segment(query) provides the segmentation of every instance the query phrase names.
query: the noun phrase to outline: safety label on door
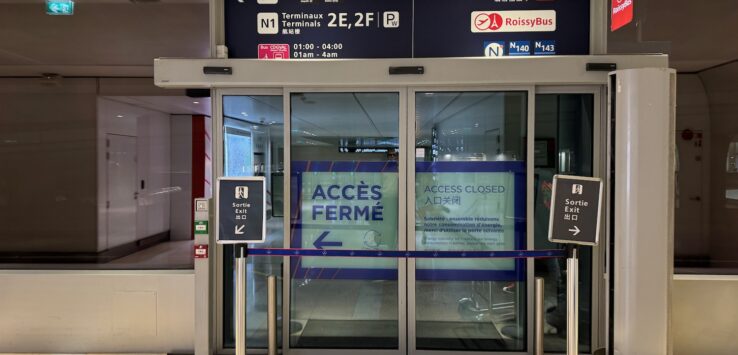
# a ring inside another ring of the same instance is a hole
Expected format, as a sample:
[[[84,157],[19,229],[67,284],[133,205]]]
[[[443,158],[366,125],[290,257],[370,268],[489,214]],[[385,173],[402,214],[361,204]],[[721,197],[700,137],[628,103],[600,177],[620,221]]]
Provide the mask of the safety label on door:
[[[548,239],[553,242],[587,245],[598,245],[601,214],[602,181],[598,178],[556,175],[553,181],[553,194],[551,205]]]

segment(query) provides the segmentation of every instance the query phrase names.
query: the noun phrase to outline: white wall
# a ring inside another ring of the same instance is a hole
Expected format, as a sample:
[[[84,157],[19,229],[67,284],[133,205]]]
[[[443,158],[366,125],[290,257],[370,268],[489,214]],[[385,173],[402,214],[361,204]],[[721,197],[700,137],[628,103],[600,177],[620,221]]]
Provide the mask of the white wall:
[[[172,187],[176,189],[171,195],[170,206],[171,212],[170,216],[171,236],[172,240],[189,240],[192,236],[191,216],[192,192],[192,115],[171,115],[171,167],[172,171],[171,182]]]
[[[139,194],[137,209],[137,226],[136,239],[142,239],[169,230],[170,214],[171,175],[170,117],[166,114],[116,101],[113,97],[106,98],[102,97],[97,99],[98,115],[98,152],[97,156],[98,174],[98,244],[97,251],[102,251],[114,246],[107,243],[107,176],[105,150],[106,134],[118,134],[137,137],[137,186]],[[145,180],[145,188],[141,189],[140,181]]]
[[[673,311],[673,327],[674,355],[694,355],[698,354],[713,355],[731,355],[738,354],[738,321],[738,308],[735,303],[738,298],[738,277],[728,276],[677,275],[674,282]]]
[[[0,251],[19,252],[96,252],[96,149],[95,134],[96,118],[95,105],[97,85],[95,79],[64,79],[60,85],[42,85],[41,79],[0,79],[0,226]]]
[[[184,271],[119,272],[113,271],[0,271],[0,352],[11,353],[193,353],[194,319],[194,275],[192,270]]]
[[[144,238],[168,231],[170,227],[171,172],[170,115],[149,110],[149,113],[138,117],[139,173],[139,180],[145,180],[145,189],[140,190],[139,207],[139,225],[144,227],[138,229],[138,239]]]

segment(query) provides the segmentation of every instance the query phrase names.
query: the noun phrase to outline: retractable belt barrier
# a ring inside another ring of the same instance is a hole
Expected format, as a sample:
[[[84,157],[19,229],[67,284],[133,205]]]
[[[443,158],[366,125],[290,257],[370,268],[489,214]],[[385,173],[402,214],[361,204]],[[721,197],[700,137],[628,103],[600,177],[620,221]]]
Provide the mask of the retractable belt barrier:
[[[540,258],[565,258],[568,253],[564,250],[521,250],[499,251],[410,251],[388,250],[346,250],[324,249],[277,248],[253,248],[249,249],[243,248],[247,255],[258,256],[288,256],[295,257],[300,256],[323,257],[360,257],[383,258],[487,258],[526,259],[531,258],[535,259]]]

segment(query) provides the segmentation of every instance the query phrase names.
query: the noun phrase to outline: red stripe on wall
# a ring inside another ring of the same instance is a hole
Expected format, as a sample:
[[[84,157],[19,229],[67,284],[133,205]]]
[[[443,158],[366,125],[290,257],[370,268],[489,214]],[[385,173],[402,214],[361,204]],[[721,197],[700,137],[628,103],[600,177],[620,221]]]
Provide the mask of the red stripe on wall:
[[[206,183],[205,178],[206,155],[206,144],[210,143],[207,137],[205,116],[201,115],[193,115],[192,120],[192,168],[191,181],[192,191],[190,219],[194,218],[194,198],[205,198],[205,187]],[[191,232],[191,238],[194,239],[194,221],[190,220]]]

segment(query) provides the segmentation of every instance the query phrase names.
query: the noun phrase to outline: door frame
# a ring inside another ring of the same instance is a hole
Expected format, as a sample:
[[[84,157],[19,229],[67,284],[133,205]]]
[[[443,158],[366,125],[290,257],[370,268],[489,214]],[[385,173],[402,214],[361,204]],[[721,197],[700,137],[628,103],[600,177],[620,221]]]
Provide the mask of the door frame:
[[[211,103],[212,107],[212,138],[214,155],[212,160],[213,172],[213,180],[224,175],[224,113],[222,104],[224,96],[283,96],[284,90],[280,88],[265,88],[234,88],[213,90]],[[215,243],[212,235],[210,244],[215,246],[212,260],[210,266],[210,276],[213,280],[210,296],[213,301],[207,306],[214,311],[209,318],[214,320],[211,329],[214,335],[215,344],[210,346],[219,354],[231,354],[235,353],[234,349],[224,347],[223,323],[224,319],[224,305],[223,301],[224,293],[224,272],[223,268],[224,252],[224,245]],[[214,197],[210,205],[211,221],[215,218]],[[204,336],[199,333],[194,336]]]
[[[408,93],[408,124],[406,141],[413,143],[412,149],[408,149],[406,153],[406,161],[408,165],[408,177],[415,177],[415,169],[416,115],[416,94],[420,92],[526,92],[526,136],[535,137],[535,86],[530,84],[512,85],[461,85],[431,86],[414,85],[407,87]],[[415,270],[416,264],[416,259],[408,259],[408,341],[407,354],[420,355],[456,355],[460,351],[432,350],[418,350],[416,346],[416,298],[415,294],[416,284]],[[533,345],[534,315],[533,311],[534,301],[534,293],[530,287],[533,283],[534,278],[533,259],[526,259],[526,288],[525,303],[526,335],[526,351],[520,352],[508,352],[466,351],[473,354],[487,355],[498,354],[528,354]],[[534,202],[533,198],[534,180],[534,139],[527,139],[526,147],[526,248],[530,250],[534,240],[533,223]],[[407,213],[407,223],[406,238],[408,242],[408,250],[416,251],[415,218],[415,213]],[[408,203],[408,211],[415,211],[415,184],[408,181],[407,199]]]
[[[106,133],[105,136],[106,141],[105,150],[106,157],[105,162],[105,190],[107,207],[105,210],[105,250],[124,245],[134,243],[138,240],[138,231],[139,203],[138,199],[139,195],[139,187],[138,182],[140,178],[138,166],[138,136],[134,135],[114,133]],[[110,166],[111,156],[111,143],[114,138],[117,139],[130,139],[133,141],[134,149],[131,153],[133,154],[133,173],[134,177],[132,194],[134,199],[133,203],[135,208],[133,215],[134,222],[132,240],[124,243],[111,246],[110,239],[111,230],[110,226],[111,214],[110,210],[111,200],[110,196],[111,178]]]
[[[528,85],[535,89],[534,94],[550,87],[562,87],[568,89],[584,86],[595,86],[599,88],[601,98],[594,103],[600,105],[600,128],[594,139],[603,139],[594,148],[603,150],[593,157],[600,160],[600,170],[608,168],[610,143],[603,147],[605,141],[609,142],[609,104],[604,102],[610,81],[608,72],[585,70],[587,63],[612,63],[619,69],[642,68],[668,68],[668,57],[663,55],[605,55],[601,56],[576,56],[489,59],[481,58],[397,59],[307,61],[296,60],[286,61],[237,60],[227,59],[155,59],[155,82],[157,86],[168,88],[205,88],[214,89],[213,114],[213,141],[215,145],[215,156],[222,157],[222,95],[282,95],[296,88],[310,87],[319,89],[334,88],[350,88],[354,91],[372,87],[389,87],[395,90],[413,87],[437,87],[450,86],[457,89],[479,85],[498,87],[506,85]],[[220,288],[215,287],[211,294],[218,304],[214,329],[217,342],[215,348],[226,353],[233,351],[222,347],[222,304],[218,297],[222,297],[222,271],[217,262],[211,272]],[[388,66],[425,66],[427,74],[420,76],[394,76],[387,73]],[[609,313],[605,312],[605,318],[591,324],[601,327],[592,340],[593,350],[606,345]],[[205,66],[220,66],[233,67],[234,76],[216,76],[204,74],[201,69]],[[605,295],[593,296],[593,303],[603,299],[598,310],[607,309],[611,300]],[[215,176],[222,176],[222,162],[216,158],[213,167]],[[592,288],[601,291],[608,287],[601,279]],[[222,260],[222,248],[216,248],[217,260]],[[534,105],[534,96],[529,96],[529,105]],[[288,150],[285,146],[285,162],[289,160]],[[604,243],[599,254],[607,254]],[[608,274],[592,273],[606,279]],[[533,333],[529,330],[529,344]],[[607,266],[597,265],[606,271]],[[610,173],[603,174],[599,171],[607,179]],[[529,109],[529,115],[535,111]],[[529,125],[528,130],[535,129]]]
[[[289,187],[291,176],[291,95],[297,93],[355,93],[359,92],[398,93],[398,129],[399,151],[408,150],[409,143],[406,139],[409,119],[407,115],[407,89],[401,86],[318,87],[312,86],[289,86],[284,88],[283,102],[284,106],[284,160],[285,164],[284,175],[285,212],[284,227],[284,246],[289,247],[291,231],[290,226],[290,210],[291,192]],[[290,257],[284,257],[283,266],[282,333],[282,348],[284,353],[299,355],[325,354],[330,355],[342,355],[348,353],[359,355],[380,355],[405,354],[407,347],[407,312],[403,311],[407,308],[407,261],[403,259],[398,259],[398,349],[311,349],[291,348],[289,327],[291,322],[290,308],[291,304],[291,278]],[[407,250],[407,238],[402,238],[408,220],[399,217],[400,211],[407,211],[407,163],[401,160],[398,166],[398,250]]]

